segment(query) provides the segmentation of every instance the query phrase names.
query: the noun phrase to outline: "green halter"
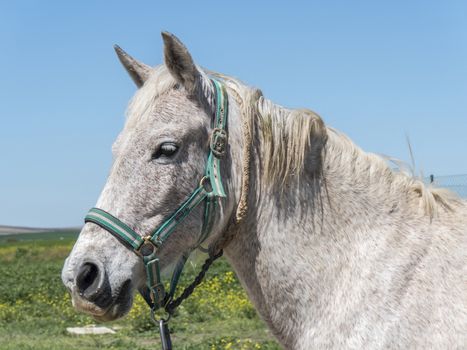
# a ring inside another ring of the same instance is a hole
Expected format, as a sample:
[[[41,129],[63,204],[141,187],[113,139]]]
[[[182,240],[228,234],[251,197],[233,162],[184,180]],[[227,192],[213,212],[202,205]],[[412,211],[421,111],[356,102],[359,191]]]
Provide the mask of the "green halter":
[[[142,258],[145,266],[148,286],[152,303],[151,308],[155,310],[166,305],[172,300],[182,271],[186,261],[193,250],[197,249],[209,235],[214,221],[211,213],[215,210],[217,199],[226,197],[222,182],[220,168],[220,161],[226,154],[228,142],[226,127],[228,115],[228,96],[224,87],[219,81],[211,79],[216,92],[216,106],[215,117],[208,158],[205,173],[198,186],[181,206],[151,234],[143,237],[117,218],[100,208],[92,208],[85,217],[85,223],[94,223],[118,238],[122,243]],[[174,269],[170,283],[170,289],[167,293],[161,280],[159,259],[157,255],[158,250],[170,236],[176,227],[202,202],[205,202],[204,219],[200,236],[195,246],[183,254]],[[209,182],[210,188],[205,187]]]

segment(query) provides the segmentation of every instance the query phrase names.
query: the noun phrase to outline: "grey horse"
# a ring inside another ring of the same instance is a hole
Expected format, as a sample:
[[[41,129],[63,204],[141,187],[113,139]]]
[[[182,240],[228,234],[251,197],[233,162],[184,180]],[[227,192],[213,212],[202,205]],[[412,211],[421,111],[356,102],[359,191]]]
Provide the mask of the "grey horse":
[[[229,147],[222,169],[227,198],[219,203],[208,245],[229,238],[225,254],[258,312],[285,349],[467,349],[467,296],[466,263],[467,203],[447,191],[429,187],[419,180],[390,168],[381,157],[363,151],[341,133],[325,125],[321,118],[313,111],[286,109],[265,98],[259,90],[251,88],[233,78],[205,70],[196,65],[186,47],[173,34],[163,33],[165,63],[154,68],[139,62],[117,47],[118,56],[138,88],[129,106],[125,126],[112,147],[114,162],[96,206],[110,212],[142,235],[151,232],[186,199],[203,175],[215,101],[209,77],[215,77],[225,85],[229,98]],[[110,234],[96,225],[86,224],[63,268],[62,279],[71,293],[75,308],[105,322],[126,315],[132,304],[134,291],[146,283],[142,260]],[[161,267],[167,269],[197,241],[203,218],[201,206],[178,226],[160,252]],[[86,287],[90,293],[81,293],[83,264],[88,264]]]

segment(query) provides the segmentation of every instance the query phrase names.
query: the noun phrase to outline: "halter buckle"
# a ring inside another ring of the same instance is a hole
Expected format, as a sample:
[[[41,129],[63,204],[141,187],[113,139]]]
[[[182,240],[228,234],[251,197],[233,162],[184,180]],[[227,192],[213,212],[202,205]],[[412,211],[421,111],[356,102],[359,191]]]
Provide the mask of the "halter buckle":
[[[228,136],[227,132],[223,129],[217,128],[215,128],[212,133],[210,146],[211,150],[215,157],[220,159],[224,157],[226,153],[227,149],[228,140]]]
[[[158,308],[164,306],[164,301],[166,294],[164,286],[161,282],[159,282],[154,285],[150,287],[150,296],[151,300],[157,307]]]

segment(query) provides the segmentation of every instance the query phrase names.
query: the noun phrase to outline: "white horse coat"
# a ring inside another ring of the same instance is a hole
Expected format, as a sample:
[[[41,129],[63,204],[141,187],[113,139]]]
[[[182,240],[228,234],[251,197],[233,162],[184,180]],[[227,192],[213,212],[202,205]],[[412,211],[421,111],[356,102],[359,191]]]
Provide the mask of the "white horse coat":
[[[195,65],[187,49],[172,35],[164,33],[165,65],[153,68],[138,62],[119,49],[119,57],[139,88],[129,108],[127,122],[113,147],[114,163],[97,205],[118,217],[142,235],[150,232],[187,197],[202,175],[206,158],[206,145],[211,131],[210,120],[214,102],[207,74],[213,74],[226,85],[229,96],[229,152],[222,168],[228,198],[221,203],[210,243],[230,234],[234,238],[225,249],[227,257],[256,308],[285,349],[467,349],[467,296],[466,263],[467,203],[444,191],[429,188],[420,181],[390,169],[384,160],[361,150],[342,134],[326,126],[318,115],[310,111],[285,109],[264,98],[258,90],[252,89],[232,78],[205,71]],[[133,290],[145,282],[141,260],[109,234],[98,227],[86,224],[63,269],[63,281],[71,291],[75,307],[102,320],[111,320],[124,315],[131,307]],[[197,239],[202,220],[201,208],[177,229],[161,252],[162,265],[167,267]],[[92,284],[99,284],[99,297],[88,298],[79,291],[77,274],[86,261],[95,267]],[[240,223],[230,226],[242,195],[246,198],[247,215]],[[248,171],[244,167],[245,148],[250,143]],[[249,177],[249,185],[242,190],[242,179]]]

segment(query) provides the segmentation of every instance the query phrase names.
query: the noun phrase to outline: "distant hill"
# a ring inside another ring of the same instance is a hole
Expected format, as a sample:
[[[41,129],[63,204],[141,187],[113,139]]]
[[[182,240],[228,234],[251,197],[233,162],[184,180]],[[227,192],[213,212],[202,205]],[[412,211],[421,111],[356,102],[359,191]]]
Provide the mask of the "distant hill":
[[[45,232],[54,232],[58,233],[65,232],[76,232],[80,231],[80,227],[58,228],[36,228],[26,227],[10,226],[0,225],[0,236],[4,236],[18,234],[44,233]]]

